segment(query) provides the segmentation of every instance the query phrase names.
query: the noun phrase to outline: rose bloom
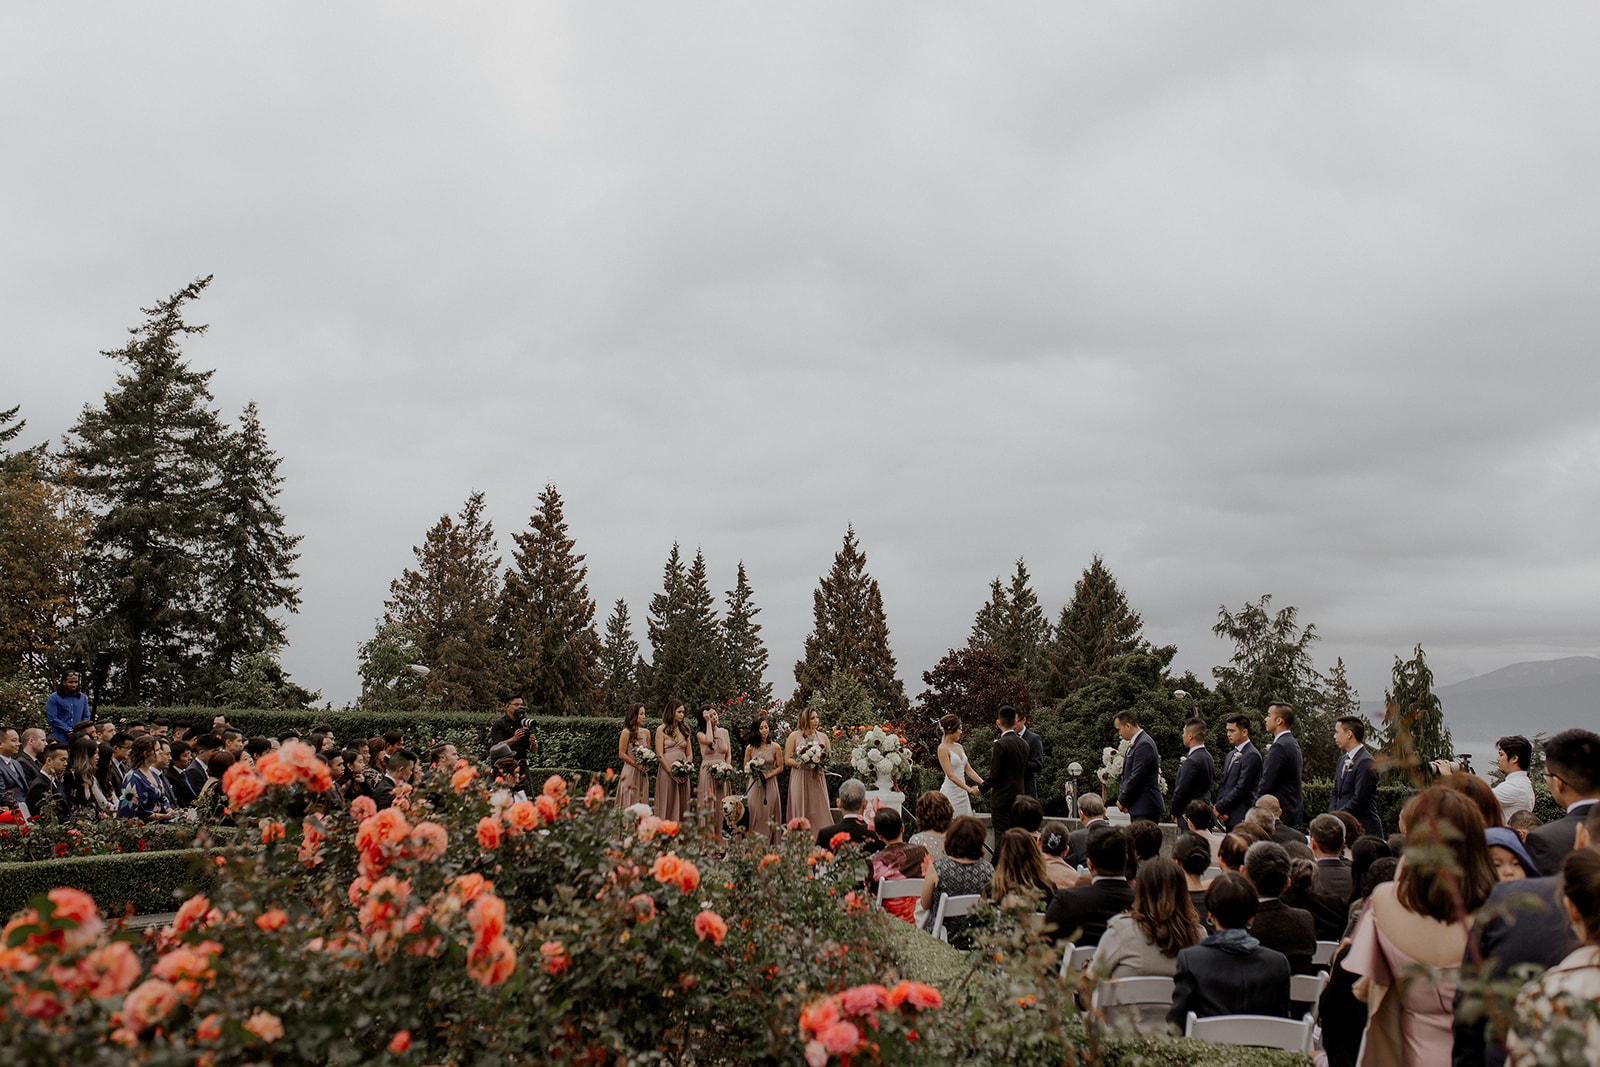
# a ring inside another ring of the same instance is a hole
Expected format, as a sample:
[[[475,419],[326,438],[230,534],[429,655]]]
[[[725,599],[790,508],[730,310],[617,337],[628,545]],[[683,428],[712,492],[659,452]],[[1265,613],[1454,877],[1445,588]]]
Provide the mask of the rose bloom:
[[[265,1042],[273,1042],[283,1037],[284,1029],[281,1020],[274,1014],[263,1011],[258,1011],[243,1023],[244,1028]]]
[[[534,829],[539,825],[540,819],[539,814],[532,801],[528,800],[523,800],[513,803],[506,811],[506,819],[513,826],[522,831],[528,831]]]
[[[83,949],[94,943],[103,928],[95,903],[89,895],[79,890],[65,887],[59,887],[49,891],[47,898],[55,904],[54,918],[73,921],[76,926],[63,932],[62,943],[65,950],[71,952]]]
[[[763,856],[758,865],[761,870],[770,865],[781,861],[781,857],[776,854],[768,853]]]
[[[498,849],[501,840],[501,832],[499,823],[493,819],[484,816],[477,825],[476,839],[481,848],[488,850]]]
[[[353,800],[350,807],[350,814],[358,823],[377,815],[376,801],[370,796],[362,795]]]
[[[542,795],[555,799],[565,797],[567,790],[567,783],[558,775],[551,775],[545,782],[542,789]]]
[[[386,876],[375,883],[360,908],[359,918],[363,931],[370,936],[374,931],[385,929],[396,921],[402,913],[411,889],[410,882]]]
[[[503,934],[505,928],[506,906],[502,899],[489,893],[479,897],[474,903],[469,915],[469,923],[475,935],[474,944],[478,946],[486,945]]]
[[[687,894],[693,892],[699,884],[700,876],[697,868],[692,862],[685,860],[680,862],[679,868],[673,880],[681,892]]]
[[[472,873],[457,877],[452,884],[451,892],[458,897],[463,904],[472,902],[482,893],[493,891],[493,883],[486,879],[480,874]]]
[[[888,990],[881,985],[869,984],[847,989],[840,996],[841,1006],[847,1015],[864,1016],[888,1007]]]
[[[255,924],[263,931],[274,931],[285,925],[288,921],[288,916],[282,909],[272,908],[262,914],[255,919]]]
[[[819,1040],[812,1040],[807,1043],[805,1050],[805,1058],[809,1067],[826,1067],[830,1055]]]
[[[458,795],[477,777],[477,770],[470,766],[457,768],[452,774],[451,783],[453,791]]]
[[[808,818],[802,816],[789,819],[786,825],[787,830],[792,831],[810,831],[812,828]]]
[[[209,913],[211,909],[209,900],[205,895],[197,894],[186,901],[178,910],[172,925],[174,931],[179,932],[203,925],[207,922],[214,921]]]
[[[280,761],[275,752],[266,752],[256,760],[256,772],[265,783],[274,786],[284,786],[292,784],[296,778],[296,772],[294,768]]]
[[[480,950],[475,948],[468,956],[468,974],[486,988],[504,983],[515,970],[516,956],[514,947],[503,937],[498,937]],[[548,959],[544,968],[549,969]]]
[[[802,1010],[799,1021],[802,1033],[817,1033],[839,1019],[837,997],[828,997]]]
[[[348,892],[349,902],[353,905],[359,905],[362,897],[372,888],[373,881],[364,876],[359,876],[351,882]]]
[[[602,803],[606,800],[606,790],[600,785],[596,783],[588,787],[585,793],[585,801],[591,806]]]
[[[126,942],[113,942],[93,951],[83,962],[81,968],[85,982],[85,992],[90,998],[99,999],[122,995],[127,992],[138,979],[141,971],[140,961]]]
[[[282,823],[269,819],[262,819],[259,824],[262,844],[264,845],[283,838],[285,833],[285,828]]]
[[[673,881],[677,876],[683,863],[674,853],[665,853],[655,859],[651,868],[651,872],[658,882],[665,883]]]
[[[152,976],[168,981],[208,979],[214,976],[214,972],[210,969],[210,959],[208,955],[188,947],[179,947],[166,954],[156,961],[152,969]]]
[[[560,809],[557,800],[547,795],[542,794],[533,801],[536,810],[544,822],[550,822],[558,819]]]
[[[326,764],[317,759],[303,775],[306,787],[311,793],[323,793],[332,787],[333,783],[331,768]]]
[[[652,897],[644,894],[640,894],[631,898],[628,903],[629,916],[632,921],[639,923],[651,921],[656,916],[656,905]]]
[[[128,993],[123,1002],[122,1019],[125,1026],[135,1033],[141,1033],[155,1023],[164,1019],[169,1015],[177,1000],[177,992],[173,985],[164,980],[153,978],[145,981]]]
[[[886,1003],[889,1008],[896,1008],[905,1003],[909,1003],[918,1010],[941,1007],[942,1003],[942,996],[936,988],[922,983],[906,981],[902,981],[887,992]]]
[[[231,785],[223,787],[229,799],[230,806],[234,809],[240,809],[259,799],[265,792],[265,783],[247,768],[243,768],[245,773],[237,777]],[[241,768],[242,764],[236,764],[230,770]]]
[[[835,834],[830,838],[829,843],[830,849],[836,850],[849,843],[851,839],[848,832],[842,831]]]
[[[847,1021],[839,1021],[825,1028],[818,1034],[818,1038],[828,1052],[837,1055],[845,1055],[854,1051],[861,1042],[861,1031],[853,1024]]]
[[[708,910],[699,912],[694,922],[694,929],[697,936],[702,942],[709,938],[715,946],[721,946],[728,930],[726,922],[714,912]]]
[[[550,975],[558,975],[566,969],[570,962],[570,958],[563,943],[559,941],[546,941],[541,945],[540,952],[542,957],[541,968]]]
[[[411,833],[411,827],[403,813],[393,808],[387,808],[360,823],[357,836],[357,847],[361,849],[379,848],[397,845]]]
[[[309,772],[313,766],[320,765],[320,761],[316,757],[316,751],[309,745],[303,742],[291,739],[282,743],[275,754],[277,761],[299,772]]]
[[[420,822],[413,828],[409,839],[413,856],[424,862],[431,862],[444,856],[448,846],[448,833],[442,825],[429,821]]]
[[[392,1054],[399,1055],[406,1053],[411,1048],[412,1042],[410,1030],[402,1030],[395,1033],[388,1044],[388,1049]]]
[[[203,1042],[215,1041],[221,1036],[223,1027],[223,1016],[219,1013],[211,1013],[202,1020],[196,1030],[196,1040]]]

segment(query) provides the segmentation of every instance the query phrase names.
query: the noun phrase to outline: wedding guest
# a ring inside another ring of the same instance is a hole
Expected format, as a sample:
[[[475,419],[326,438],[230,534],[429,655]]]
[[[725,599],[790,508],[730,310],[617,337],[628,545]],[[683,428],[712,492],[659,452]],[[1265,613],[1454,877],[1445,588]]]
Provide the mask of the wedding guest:
[[[928,791],[919,798],[915,811],[916,823],[919,829],[910,839],[910,843],[924,847],[932,858],[936,859],[944,856],[944,837],[950,821],[954,817],[950,802],[941,791]]]
[[[1263,946],[1282,953],[1290,964],[1291,974],[1308,974],[1313,972],[1312,958],[1316,950],[1315,924],[1309,912],[1285,904],[1280,897],[1288,887],[1291,871],[1289,855],[1277,842],[1265,841],[1251,846],[1245,857],[1244,874],[1255,888],[1258,896],[1257,912],[1249,930]]]
[[[369,780],[372,796],[380,811],[392,806],[395,794],[401,786],[412,786],[419,759],[417,754],[408,749],[401,747],[388,754],[387,767],[381,776]]]
[[[1355,883],[1354,896],[1350,905],[1349,916],[1343,939],[1349,939],[1353,936],[1367,902],[1376,887],[1394,880],[1399,869],[1399,860],[1387,854],[1385,845],[1385,854],[1372,860]]]
[[[22,768],[30,786],[40,772],[42,753],[49,737],[44,730],[36,727],[30,727],[21,731],[21,748],[15,758]]]
[[[1194,828],[1187,819],[1188,807],[1195,801],[1202,801],[1207,812],[1206,829],[1211,826],[1210,810],[1211,793],[1215,770],[1213,760],[1205,745],[1206,725],[1203,719],[1191,716],[1183,725],[1183,743],[1187,752],[1180,762],[1170,801],[1170,808],[1180,831]]]
[[[1068,864],[1076,868],[1085,866],[1087,855],[1087,839],[1094,826],[1102,823],[1110,825],[1106,817],[1106,807],[1103,799],[1099,794],[1089,793],[1079,798],[1078,811],[1081,825],[1069,835],[1069,846],[1066,858]]]
[[[1518,837],[1525,843],[1528,835],[1531,831],[1540,827],[1543,823],[1533,811],[1517,811],[1506,820],[1507,827],[1517,833]]]
[[[1173,846],[1172,860],[1182,870],[1192,903],[1199,919],[1208,932],[1215,932],[1209,925],[1209,916],[1205,909],[1204,901],[1205,889],[1204,876],[1210,865],[1210,845],[1204,838],[1192,832],[1178,834]]]
[[[1179,953],[1200,943],[1206,935],[1195,910],[1184,874],[1173,861],[1158,858],[1142,866],[1130,911],[1111,917],[1096,947],[1088,971],[1096,977],[1111,980],[1135,977],[1175,977]],[[1165,1005],[1140,1005],[1136,1012],[1124,1012],[1120,1018],[1136,1021],[1141,1028],[1161,1032],[1167,1011]]]
[[[1049,822],[1042,827],[1039,840],[1047,875],[1055,889],[1067,888],[1077,883],[1079,873],[1063,858],[1068,846],[1069,832],[1064,824],[1057,822]]]
[[[1133,821],[1159,822],[1164,806],[1159,783],[1160,776],[1159,753],[1153,738],[1142,729],[1137,712],[1127,709],[1115,714],[1113,721],[1120,737],[1129,744],[1120,779],[1117,809],[1128,814]]]
[[[1540,873],[1526,850],[1520,837],[1510,829],[1503,827],[1491,827],[1486,830],[1486,840],[1491,861],[1495,870],[1497,882],[1515,881],[1539,877]]]
[[[175,808],[187,808],[192,805],[197,792],[192,786],[186,773],[192,763],[192,747],[186,742],[180,740],[170,743],[170,762],[163,774]]]
[[[1037,777],[1044,767],[1044,748],[1041,736],[1030,729],[1031,711],[1024,705],[1017,710],[1018,734],[1028,746],[1029,756],[1026,768],[1024,790],[1025,796],[1038,800]]]
[[[236,761],[233,755],[223,750],[214,754],[207,765],[208,779],[197,796],[194,806],[198,821],[205,823],[235,824],[228,813],[228,798],[222,787],[222,778]]]
[[[170,802],[161,780],[163,768],[157,765],[161,757],[160,740],[153,735],[146,734],[133,742],[130,749],[131,768],[118,801],[117,814],[118,818],[154,822],[169,821],[172,817]]]
[[[1586,730],[1574,729],[1561,732],[1545,741],[1546,780],[1555,801],[1567,809],[1567,816],[1529,832],[1526,841],[1527,850],[1544,875],[1557,874],[1566,855],[1573,850],[1576,830],[1600,797],[1600,736]]]
[[[1182,1028],[1190,1011],[1201,1017],[1236,1014],[1288,1017],[1290,1013],[1289,984],[1290,970],[1288,960],[1280,953],[1263,947],[1248,929],[1257,909],[1257,891],[1242,875],[1226,873],[1213,880],[1206,891],[1206,908],[1218,932],[1178,953],[1174,975],[1173,1002],[1165,1020]]]
[[[1516,1003],[1515,1022],[1507,1041],[1513,1063],[1548,1063],[1561,1046],[1549,1036],[1552,1029],[1562,1029],[1569,1050],[1586,1049],[1585,1055],[1591,1062],[1600,1046],[1600,1017],[1593,1008],[1600,999],[1600,852],[1584,847],[1565,856],[1561,874],[1564,910],[1581,944],[1520,995]]]
[[[21,763],[14,758],[21,752],[21,741],[19,732],[11,727],[0,727],[0,807],[15,808],[25,803],[29,785],[29,776]]]
[[[1295,709],[1289,703],[1275,702],[1268,706],[1264,722],[1271,738],[1263,758],[1261,772],[1254,790],[1255,801],[1258,806],[1264,796],[1273,796],[1278,802],[1277,818],[1292,830],[1298,831],[1305,821],[1302,788],[1303,757],[1298,743],[1292,732],[1296,718]]]
[[[729,731],[719,725],[720,713],[716,705],[706,702],[699,711],[703,729],[696,732],[700,758],[697,799],[698,811],[712,820],[712,824],[720,834],[722,802],[732,789],[729,781],[715,779],[710,768],[720,765],[732,767],[732,746]]]
[[[1367,981],[1357,983],[1356,996],[1368,1004],[1369,1016],[1361,1057],[1362,1067],[1447,1062],[1452,1049],[1452,1008],[1459,967],[1467,941],[1471,913],[1484,903],[1496,881],[1485,842],[1483,818],[1477,806],[1459,792],[1435,786],[1420,794],[1409,825],[1408,853],[1395,882],[1377,886],[1367,902],[1344,967]],[[1410,977],[1416,964],[1429,969],[1425,980]]]
[[[903,821],[898,810],[884,806],[875,814],[874,829],[884,846],[869,857],[870,871],[868,890],[875,893],[877,882],[924,878],[924,871],[930,868],[931,861],[927,850],[921,846],[906,843],[903,839]],[[883,900],[884,911],[909,923],[914,921],[916,897],[899,897]]]
[[[222,750],[222,741],[218,735],[202,733],[193,740],[194,757],[184,771],[191,794],[197,797],[208,777],[208,766],[211,756]]]
[[[107,817],[115,812],[113,806],[99,798],[95,777],[98,761],[98,745],[91,737],[79,736],[68,747],[68,764],[63,779],[63,785],[72,817],[90,819]]]
[[[1347,903],[1352,891],[1352,864],[1342,856],[1346,828],[1341,820],[1329,813],[1314,817],[1309,828],[1309,843],[1316,866],[1319,891]]]
[[[1037,839],[1044,820],[1043,807],[1036,798],[1024,795],[1018,797],[1013,801],[1011,809],[1014,828],[1022,829]]]
[[[1164,835],[1158,823],[1142,820],[1133,823],[1125,829],[1129,839],[1129,852],[1130,860],[1128,870],[1130,881],[1136,879],[1139,871],[1144,863],[1159,856],[1164,844]]]
[[[1101,825],[1091,829],[1087,846],[1087,858],[1092,877],[1089,884],[1058,890],[1047,908],[1044,933],[1050,941],[1069,940],[1079,946],[1096,944],[1110,918],[1132,906],[1133,891],[1125,875],[1128,859],[1127,838],[1117,826]]]
[[[1348,904],[1345,897],[1324,893],[1318,889],[1318,869],[1314,859],[1291,856],[1289,885],[1278,898],[1290,908],[1305,911],[1313,919],[1315,939],[1319,941],[1340,941],[1348,924]]]
[[[342,796],[348,805],[360,796],[371,796],[371,789],[366,778],[367,764],[367,755],[364,747],[351,747],[342,751],[344,773],[339,782]]]
[[[1005,833],[997,845],[994,872],[986,892],[987,899],[1031,912],[1041,911],[1055,895],[1056,887],[1050,879],[1037,841],[1032,834],[1020,828],[1014,827]]]
[[[662,725],[656,729],[655,751],[660,761],[657,766],[655,814],[663,820],[678,821],[688,817],[691,812],[689,775],[675,775],[672,770],[673,764],[686,764],[691,762],[691,748],[686,721],[686,708],[681,700],[674,698],[666,703]]]
[[[506,755],[495,760],[492,769],[497,784],[510,792],[513,802],[529,799],[526,790],[523,775],[523,766],[513,755]]]
[[[799,755],[809,749],[820,747],[825,761],[829,746],[827,736],[818,723],[816,709],[808,704],[802,707],[799,713],[796,728],[787,738],[784,747],[784,763],[789,768],[788,819],[805,818],[808,829],[814,831],[832,822],[832,817],[823,767],[800,763]]]
[[[124,782],[131,769],[130,756],[134,738],[132,734],[124,731],[119,731],[113,735],[110,743],[112,751],[112,767],[110,775],[113,796],[120,798]]]
[[[649,732],[642,724],[645,709],[643,704],[635,703],[628,706],[618,740],[618,757],[622,764],[615,797],[616,808],[625,809],[639,803],[650,804],[650,783],[646,768],[638,760],[634,750],[651,747]]]
[[[1190,830],[1204,838],[1210,847],[1212,865],[1215,865],[1220,845],[1225,833],[1218,832],[1215,826],[1215,815],[1209,802],[1203,799],[1197,799],[1189,803],[1184,813]]]
[[[112,748],[108,742],[100,742],[97,747],[97,752],[95,776],[92,788],[97,808],[105,810],[114,816],[119,794],[115,786],[115,761]]]
[[[784,825],[781,794],[775,781],[782,765],[782,750],[771,738],[771,722],[762,716],[753,723],[744,754],[743,766],[749,770],[753,761],[760,759],[762,763],[759,773],[753,775],[745,799],[746,814],[750,833],[757,837],[765,837],[771,844],[776,844],[782,836]]]
[[[818,847],[831,850],[840,846],[834,842],[842,833],[851,844],[860,845],[869,855],[882,847],[883,843],[871,826],[866,821],[863,814],[866,800],[866,787],[859,779],[851,778],[840,785],[837,800],[841,814],[838,822],[824,826],[815,832],[815,842]]]
[[[1467,797],[1479,810],[1486,828],[1504,827],[1501,805],[1496,799],[1490,787],[1484,780],[1473,775],[1462,774],[1443,777],[1437,780],[1436,784],[1440,787],[1454,790]]]
[[[1250,742],[1251,723],[1247,714],[1237,713],[1226,718],[1226,729],[1230,750],[1225,757],[1222,780],[1212,812],[1219,825],[1227,829],[1235,829],[1243,822],[1254,802],[1262,766],[1262,755]]]
[[[1245,834],[1236,832],[1225,835],[1218,849],[1217,862],[1222,871],[1229,873],[1242,873],[1244,861],[1249,848],[1255,842]]]
[[[1355,841],[1366,834],[1359,821],[1348,811],[1336,811],[1327,813],[1339,820],[1344,825],[1345,831],[1343,850],[1344,858],[1349,858],[1350,851]]]
[[[53,739],[65,745],[74,726],[90,719],[87,696],[79,690],[79,675],[72,670],[62,675],[57,686],[50,694],[46,703],[46,717]]]
[[[970,780],[981,786],[984,781],[971,767],[961,742],[964,731],[960,717],[950,714],[940,718],[939,724],[942,735],[938,750],[938,756],[944,775],[939,788],[949,802],[955,816],[972,814],[971,798],[979,792],[978,787],[966,784]]]
[[[29,813],[35,818],[66,818],[70,813],[70,801],[65,791],[62,780],[67,767],[68,754],[66,747],[53,741],[46,744],[41,761],[41,772],[30,788],[25,800]]]
[[[952,820],[945,836],[945,856],[934,861],[924,881],[921,908],[927,915],[923,928],[931,933],[938,910],[939,900],[946,895],[953,896],[982,894],[993,878],[994,868],[983,857],[987,831],[982,822],[971,816],[961,816]],[[965,949],[971,944],[965,934],[968,923],[966,916],[948,918],[944,926],[951,946]]]

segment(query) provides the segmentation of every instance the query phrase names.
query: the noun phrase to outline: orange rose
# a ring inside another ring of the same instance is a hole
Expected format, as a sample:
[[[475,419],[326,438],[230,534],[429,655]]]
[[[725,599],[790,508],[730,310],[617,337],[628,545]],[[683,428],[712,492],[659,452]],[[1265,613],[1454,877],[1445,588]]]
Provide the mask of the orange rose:
[[[484,946],[501,936],[505,929],[506,906],[502,898],[487,893],[476,900],[469,914],[469,923],[474,933],[474,945]]]
[[[266,752],[256,760],[256,772],[265,783],[274,786],[284,786],[292,784],[296,778],[296,772],[294,768],[284,763],[272,752]]]
[[[134,1033],[141,1033],[152,1025],[166,1018],[177,1002],[177,993],[173,985],[161,979],[152,978],[147,980],[129,992],[124,999],[122,1013],[123,1024]]]
[[[375,800],[371,796],[361,795],[351,802],[350,813],[353,819],[360,823],[377,814],[377,809]]]
[[[291,739],[282,743],[275,753],[276,761],[303,775],[314,767],[322,765],[314,749],[309,745],[301,741]]]
[[[559,941],[546,941],[541,946],[540,951],[542,959],[541,966],[544,971],[553,976],[562,973],[570,963],[570,958],[563,943]]]
[[[781,857],[776,854],[768,853],[763,856],[759,863],[758,868],[763,869],[770,865],[781,861]]]
[[[262,819],[259,824],[262,844],[264,845],[283,838],[285,833],[285,828],[282,823],[269,819]]]
[[[453,792],[459,795],[477,776],[477,770],[471,766],[459,767],[452,773],[451,782]]]
[[[534,806],[543,821],[551,822],[558,818],[560,809],[557,800],[548,795],[543,794],[533,800]]]
[[[567,791],[567,783],[558,775],[551,775],[545,782],[542,789],[542,795],[554,799],[564,798]]]
[[[685,860],[680,863],[679,869],[673,879],[676,885],[682,893],[687,894],[693,892],[699,884],[700,876],[697,868],[692,862]]]
[[[265,793],[266,786],[263,780],[238,763],[229,770],[243,769],[245,773],[239,776],[230,784],[224,784],[224,790],[229,799],[230,807],[235,810],[245,807],[257,800]]]
[[[209,955],[193,948],[179,947],[169,952],[156,961],[152,968],[152,975],[156,978],[174,982],[185,980],[208,980],[214,976]]]
[[[174,932],[183,932],[193,927],[197,927],[211,921],[211,908],[209,900],[206,896],[198,894],[188,899],[178,910],[172,925]]]
[[[282,909],[272,908],[256,918],[255,923],[262,931],[274,931],[284,926],[288,921],[288,916]]]
[[[651,872],[658,882],[665,883],[671,882],[677,877],[683,862],[674,853],[666,853],[656,858],[651,867]]]
[[[516,956],[514,947],[503,936],[495,939],[481,950],[469,954],[467,970],[470,976],[486,988],[504,983],[515,970]],[[548,960],[545,966],[549,969]]]
[[[630,919],[634,922],[640,923],[651,921],[656,916],[656,906],[652,897],[644,894],[639,894],[630,899],[627,906]]]
[[[112,942],[90,953],[81,966],[85,983],[85,992],[90,998],[99,999],[119,996],[127,992],[138,979],[141,969],[140,961],[126,942]]]
[[[223,1016],[219,1013],[211,1013],[202,1020],[196,1030],[196,1039],[201,1042],[209,1042],[214,1041],[221,1037],[223,1026]]]
[[[532,801],[526,800],[520,800],[510,805],[506,812],[506,820],[520,831],[529,831],[536,828],[539,824],[539,814]]]
[[[76,926],[62,932],[62,943],[65,950],[71,952],[83,949],[94,943],[103,928],[95,903],[89,895],[79,890],[65,887],[59,887],[49,891],[47,897],[55,905],[54,918],[72,921]]]
[[[412,1043],[411,1035],[409,1030],[402,1030],[395,1033],[388,1044],[388,1050],[394,1055],[402,1055],[410,1050]]]
[[[493,891],[493,883],[487,880],[481,874],[472,873],[457,877],[452,884],[451,892],[458,897],[463,904],[472,902],[482,893]]]
[[[589,786],[585,793],[585,800],[588,805],[592,807],[598,804],[604,803],[607,795],[605,789],[597,783]]]
[[[444,856],[448,846],[448,835],[444,827],[435,822],[424,821],[416,824],[411,833],[409,839],[412,856],[424,862],[431,862]]]
[[[281,1020],[274,1014],[259,1010],[243,1023],[244,1028],[265,1042],[271,1043],[283,1037],[284,1029]]]
[[[493,850],[498,848],[501,841],[501,833],[500,824],[494,819],[483,817],[478,823],[476,833],[477,842],[484,850]]]
[[[717,946],[721,946],[728,930],[726,922],[714,912],[708,910],[699,912],[694,922],[694,929],[697,936],[702,942],[709,939]]]

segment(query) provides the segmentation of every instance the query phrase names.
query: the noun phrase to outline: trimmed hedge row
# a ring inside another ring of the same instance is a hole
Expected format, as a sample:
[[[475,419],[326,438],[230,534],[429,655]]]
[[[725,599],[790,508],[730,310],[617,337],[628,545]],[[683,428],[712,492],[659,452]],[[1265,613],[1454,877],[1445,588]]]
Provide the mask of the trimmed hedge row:
[[[0,863],[0,919],[7,918],[26,906],[33,897],[58,887],[76,888],[90,895],[107,915],[121,916],[130,905],[137,914],[173,912],[190,890],[206,891],[218,884],[215,870],[209,861],[218,853],[210,850],[188,849],[184,850]]]

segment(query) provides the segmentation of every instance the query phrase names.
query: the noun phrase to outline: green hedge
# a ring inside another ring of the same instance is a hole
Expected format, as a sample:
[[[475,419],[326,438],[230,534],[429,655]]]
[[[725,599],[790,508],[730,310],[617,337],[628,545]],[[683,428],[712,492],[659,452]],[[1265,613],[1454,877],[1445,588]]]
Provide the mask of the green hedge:
[[[124,854],[20,862],[0,863],[0,917],[8,917],[26,906],[34,896],[64,885],[90,894],[105,914],[121,916],[130,904],[140,914],[172,912],[191,889],[205,890],[216,885],[216,871],[209,861],[216,853],[198,848],[176,851]]]
[[[1379,816],[1386,835],[1398,832],[1400,811],[1417,791],[1416,787],[1409,783],[1380,782],[1376,792],[1376,799]],[[1307,821],[1314,816],[1328,811],[1332,785],[1330,780],[1310,780],[1303,783],[1302,790]]]

